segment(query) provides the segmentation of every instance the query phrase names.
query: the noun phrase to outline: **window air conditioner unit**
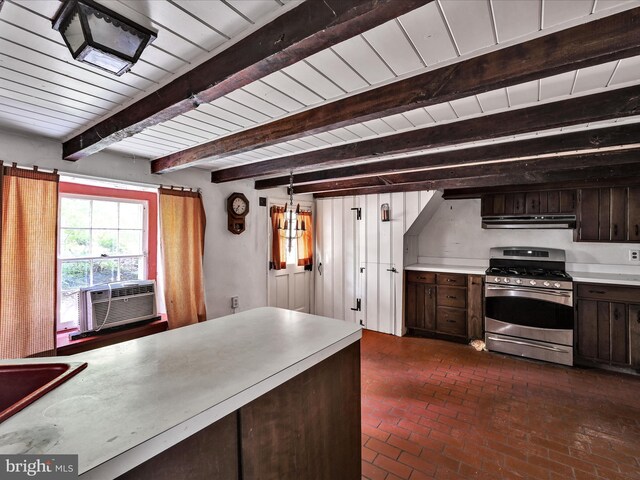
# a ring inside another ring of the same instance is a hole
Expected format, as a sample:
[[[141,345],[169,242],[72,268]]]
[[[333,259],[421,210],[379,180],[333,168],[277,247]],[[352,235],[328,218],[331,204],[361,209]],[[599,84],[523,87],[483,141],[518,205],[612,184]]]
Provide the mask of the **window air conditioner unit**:
[[[79,332],[95,331],[111,327],[118,326],[150,319],[157,317],[157,312],[155,292],[156,288],[154,280],[142,281],[119,282],[82,288],[79,293]]]

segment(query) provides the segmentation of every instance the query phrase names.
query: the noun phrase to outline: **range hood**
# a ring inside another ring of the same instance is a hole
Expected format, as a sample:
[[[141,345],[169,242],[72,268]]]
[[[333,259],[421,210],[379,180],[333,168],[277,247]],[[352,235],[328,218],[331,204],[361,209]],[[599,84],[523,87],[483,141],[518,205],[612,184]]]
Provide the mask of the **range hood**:
[[[574,229],[576,226],[576,215],[506,215],[504,216],[482,216],[482,228],[489,229]]]

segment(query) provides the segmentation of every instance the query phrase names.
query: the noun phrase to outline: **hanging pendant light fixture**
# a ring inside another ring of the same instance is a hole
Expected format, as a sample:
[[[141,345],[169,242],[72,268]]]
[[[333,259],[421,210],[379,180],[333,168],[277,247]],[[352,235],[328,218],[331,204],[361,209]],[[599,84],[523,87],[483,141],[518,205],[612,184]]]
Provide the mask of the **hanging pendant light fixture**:
[[[288,251],[291,252],[293,240],[301,237],[306,230],[305,220],[298,221],[298,215],[300,212],[300,206],[298,203],[294,212],[293,197],[293,171],[290,172],[289,197],[289,205],[285,204],[284,211],[284,222],[283,226],[278,220],[277,230],[278,229],[280,235],[288,240]]]
[[[122,16],[91,0],[66,0],[59,9],[52,22],[52,28],[60,32],[67,46],[75,60],[86,63],[119,76],[129,71],[139,58],[144,48],[157,38],[156,33]]]

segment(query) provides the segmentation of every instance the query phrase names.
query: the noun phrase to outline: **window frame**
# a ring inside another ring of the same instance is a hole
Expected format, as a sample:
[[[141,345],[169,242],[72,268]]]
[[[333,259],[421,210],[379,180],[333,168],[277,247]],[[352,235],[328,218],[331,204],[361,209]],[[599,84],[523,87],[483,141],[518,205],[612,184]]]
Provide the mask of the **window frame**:
[[[57,267],[56,278],[56,332],[72,331],[77,329],[77,325],[67,322],[61,322],[62,278],[62,262],[77,261],[104,259],[117,260],[121,258],[142,258],[143,266],[143,279],[156,279],[157,271],[158,236],[157,227],[157,192],[125,189],[109,188],[70,182],[61,182],[58,197],[58,238],[56,252],[56,263]],[[61,258],[61,232],[63,228],[61,220],[62,198],[76,198],[100,201],[106,201],[118,203],[131,203],[143,205],[142,255],[110,255],[106,257],[79,257]]]

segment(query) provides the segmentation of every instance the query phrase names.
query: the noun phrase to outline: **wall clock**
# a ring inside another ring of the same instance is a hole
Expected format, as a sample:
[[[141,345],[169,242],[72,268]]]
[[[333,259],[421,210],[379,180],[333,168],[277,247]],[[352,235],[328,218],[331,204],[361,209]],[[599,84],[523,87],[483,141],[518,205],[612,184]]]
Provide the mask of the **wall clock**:
[[[246,216],[249,211],[249,202],[245,195],[241,193],[235,192],[228,197],[227,202],[228,224],[228,230],[235,234],[239,234],[246,230]]]

